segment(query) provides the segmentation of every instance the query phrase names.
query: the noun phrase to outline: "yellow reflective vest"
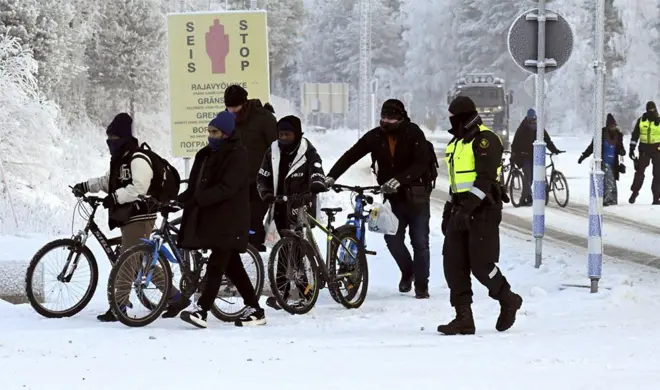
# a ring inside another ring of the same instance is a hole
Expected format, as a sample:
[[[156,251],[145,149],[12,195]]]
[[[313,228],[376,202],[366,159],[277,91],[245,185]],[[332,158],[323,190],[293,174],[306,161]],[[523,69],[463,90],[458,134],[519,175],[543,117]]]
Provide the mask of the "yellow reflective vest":
[[[447,146],[445,154],[445,160],[449,174],[450,185],[452,193],[456,194],[465,192],[469,192],[472,188],[477,176],[475,169],[475,159],[473,145],[474,137],[470,142],[464,143],[462,139],[453,139]],[[497,180],[499,183],[502,167],[500,163],[497,173]],[[481,124],[479,128],[481,132],[486,131],[492,131],[487,127]],[[501,139],[498,137],[501,145]]]
[[[660,143],[660,124],[656,126],[655,122],[647,120],[640,120],[639,124],[640,138],[640,142],[644,144],[656,144]]]

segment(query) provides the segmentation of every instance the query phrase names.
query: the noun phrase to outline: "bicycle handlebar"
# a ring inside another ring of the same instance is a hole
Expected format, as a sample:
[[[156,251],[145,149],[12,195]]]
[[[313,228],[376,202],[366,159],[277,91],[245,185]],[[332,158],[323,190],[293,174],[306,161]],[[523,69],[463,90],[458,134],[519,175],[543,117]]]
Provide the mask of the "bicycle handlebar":
[[[342,191],[349,191],[354,192],[360,195],[366,193],[364,192],[369,192],[374,194],[378,194],[382,192],[380,186],[369,186],[365,187],[357,186],[350,186],[338,184],[334,184],[332,187],[333,190],[338,193]]]
[[[304,193],[293,195],[286,195],[276,196],[275,199],[275,203],[285,203],[295,201],[303,200],[303,201],[313,196],[314,194],[310,192],[306,192]]]
[[[103,198],[95,196],[88,196],[83,193],[77,192],[73,189],[75,188],[71,186],[68,187],[73,191],[75,197],[91,205],[92,206],[96,206],[102,203],[103,202]]]

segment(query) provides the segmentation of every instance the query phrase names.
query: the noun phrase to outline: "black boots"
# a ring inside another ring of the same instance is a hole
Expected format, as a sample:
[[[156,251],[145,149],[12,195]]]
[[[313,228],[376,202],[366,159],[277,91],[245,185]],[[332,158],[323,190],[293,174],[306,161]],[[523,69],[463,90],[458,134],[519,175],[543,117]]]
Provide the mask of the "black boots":
[[[438,325],[437,331],[446,335],[475,335],[475,325],[472,311],[470,305],[455,306],[456,316],[452,321],[445,325]],[[518,295],[507,289],[499,300],[500,304],[500,313],[495,327],[498,332],[503,332],[511,328],[515,323],[517,311],[522,307],[523,299]]]
[[[446,335],[475,335],[475,327],[472,310],[470,305],[455,306],[456,316],[452,321],[445,325],[438,325],[437,331]]]
[[[399,292],[402,293],[407,293],[411,291],[412,289],[414,279],[414,275],[411,273],[403,273],[399,284]]]
[[[500,299],[500,314],[496,323],[496,330],[503,332],[511,328],[515,323],[517,311],[521,308],[523,301],[521,297],[510,290],[507,290]]]

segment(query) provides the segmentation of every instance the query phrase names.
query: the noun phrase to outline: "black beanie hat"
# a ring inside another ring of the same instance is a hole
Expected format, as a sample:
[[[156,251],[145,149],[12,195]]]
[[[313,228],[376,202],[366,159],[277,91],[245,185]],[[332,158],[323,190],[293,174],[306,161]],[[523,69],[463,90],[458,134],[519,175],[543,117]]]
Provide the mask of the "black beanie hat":
[[[116,115],[110,124],[107,128],[106,135],[110,136],[111,135],[124,139],[133,137],[132,131],[132,127],[133,121],[130,115],[126,113],[121,113]]]
[[[449,106],[448,111],[452,114],[456,116],[463,114],[472,114],[477,112],[475,103],[468,97],[464,96],[458,96],[453,100]]]
[[[618,124],[617,123],[615,119],[611,113],[608,113],[607,116],[606,122],[606,126],[614,125]]]
[[[225,107],[237,107],[242,105],[246,103],[248,99],[248,93],[245,89],[238,85],[232,85],[225,89],[224,95]]]
[[[652,101],[648,101],[646,104],[646,110],[647,112],[652,111],[656,111],[656,104]]]
[[[282,118],[278,121],[277,126],[278,131],[292,131],[295,135],[296,139],[300,139],[302,135],[302,128],[301,121],[297,116],[289,115],[291,116],[286,116]]]
[[[381,118],[395,119],[402,120],[408,117],[404,104],[398,99],[387,99],[383,104],[381,110]]]

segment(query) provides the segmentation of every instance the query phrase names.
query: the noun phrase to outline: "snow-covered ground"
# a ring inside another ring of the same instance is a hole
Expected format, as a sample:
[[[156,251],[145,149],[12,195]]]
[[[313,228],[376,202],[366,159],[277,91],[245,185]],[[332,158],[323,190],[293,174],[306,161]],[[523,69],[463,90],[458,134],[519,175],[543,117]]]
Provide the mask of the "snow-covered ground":
[[[656,389],[659,382],[660,337],[652,325],[660,321],[660,271],[607,259],[600,294],[589,294],[587,289],[565,288],[561,284],[587,283],[584,251],[551,241],[546,244],[543,268],[534,269],[533,245],[527,237],[504,231],[500,266],[525,303],[515,327],[503,334],[493,330],[499,307],[474,280],[477,337],[443,337],[436,333],[436,326],[453,317],[442,272],[440,206],[434,204],[431,223],[431,300],[420,301],[397,292],[399,273],[379,235],[368,235],[369,247],[379,253],[370,258],[370,285],[368,298],[362,309],[347,311],[332,301],[324,291],[316,308],[305,317],[267,310],[268,326],[247,330],[214,321],[208,330],[196,330],[178,320],[159,320],[144,329],[129,329],[119,324],[99,324],[93,316],[105,308],[105,280],[108,270],[106,261],[100,261],[101,278],[95,301],[76,317],[59,320],[42,319],[27,305],[13,306],[0,302],[0,375],[3,390],[33,389],[40,390],[141,387],[165,389],[204,387],[210,386],[287,389],[302,382],[324,390],[338,387],[435,389],[442,387],[465,389],[609,389]],[[324,157],[326,170],[349,145],[353,132],[338,132],[333,135],[309,135]],[[47,237],[2,238],[3,258],[29,257]],[[366,168],[370,162],[364,159],[339,182],[367,184],[370,179]],[[347,194],[326,194],[322,203],[351,209]],[[99,246],[92,249],[102,259]],[[138,366],[146,369],[141,375],[136,370]]]

